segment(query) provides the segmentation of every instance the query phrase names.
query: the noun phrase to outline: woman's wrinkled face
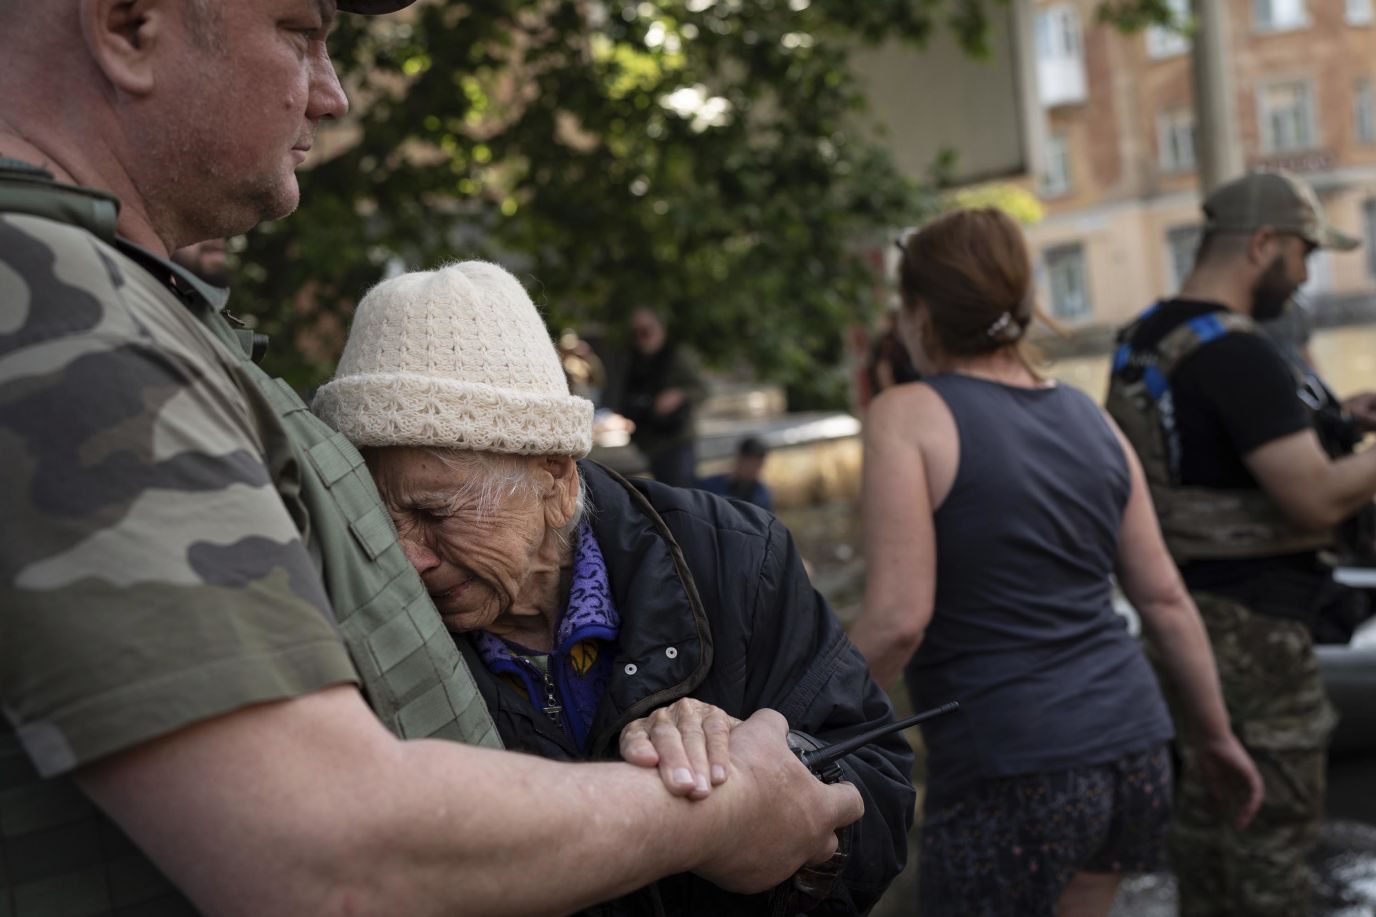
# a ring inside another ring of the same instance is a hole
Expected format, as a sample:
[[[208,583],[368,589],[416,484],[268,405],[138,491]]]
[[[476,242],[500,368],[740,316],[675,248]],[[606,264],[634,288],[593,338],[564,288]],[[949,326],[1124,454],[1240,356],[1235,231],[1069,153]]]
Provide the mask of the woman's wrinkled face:
[[[393,447],[368,451],[367,462],[398,531],[405,554],[422,579],[446,625],[453,631],[491,629],[494,622],[513,607],[546,539],[550,520],[549,499],[542,496],[554,480],[540,469],[538,459],[523,460],[521,480],[516,486],[484,487],[492,472],[480,464],[450,464],[426,448]]]

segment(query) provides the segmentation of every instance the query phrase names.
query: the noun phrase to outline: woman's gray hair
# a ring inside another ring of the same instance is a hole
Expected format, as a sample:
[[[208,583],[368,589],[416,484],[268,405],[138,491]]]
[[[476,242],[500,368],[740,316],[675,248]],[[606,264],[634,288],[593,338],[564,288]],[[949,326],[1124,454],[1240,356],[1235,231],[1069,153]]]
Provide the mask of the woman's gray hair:
[[[454,491],[453,498],[456,502],[474,502],[479,516],[491,513],[502,500],[525,492],[530,497],[540,496],[531,456],[436,447],[425,450],[447,467],[461,474],[463,483]],[[555,535],[566,545],[571,544],[572,536],[587,512],[587,487],[575,464],[578,489],[574,510],[568,522]]]
[[[187,18],[192,37],[202,50],[217,52],[223,50],[223,19],[220,0],[187,0]]]

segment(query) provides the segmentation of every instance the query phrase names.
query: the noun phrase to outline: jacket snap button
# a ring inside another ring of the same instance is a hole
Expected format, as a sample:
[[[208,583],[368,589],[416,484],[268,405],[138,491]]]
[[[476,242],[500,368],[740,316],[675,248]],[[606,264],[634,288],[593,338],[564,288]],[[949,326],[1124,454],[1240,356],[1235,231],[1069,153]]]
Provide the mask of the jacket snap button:
[[[668,647],[665,651],[666,657],[670,659],[675,659],[678,655],[678,650],[674,647]]]
[[[635,675],[638,671],[638,667],[634,663],[630,663],[624,667],[624,671],[626,675],[631,676]]]

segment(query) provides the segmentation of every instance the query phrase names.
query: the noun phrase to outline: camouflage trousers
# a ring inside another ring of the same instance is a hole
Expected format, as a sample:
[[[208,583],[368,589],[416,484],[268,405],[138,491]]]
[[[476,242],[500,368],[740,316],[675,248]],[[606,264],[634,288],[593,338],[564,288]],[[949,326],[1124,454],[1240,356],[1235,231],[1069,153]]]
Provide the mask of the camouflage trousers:
[[[1305,861],[1317,839],[1323,810],[1327,743],[1336,719],[1322,685],[1308,627],[1302,622],[1254,613],[1236,601],[1200,592],[1193,595],[1209,634],[1233,730],[1252,756],[1265,782],[1266,799],[1253,823],[1244,831],[1235,830],[1202,779],[1199,755],[1183,742],[1175,814],[1169,837],[1169,858],[1180,885],[1180,917],[1302,917],[1310,912],[1311,885]],[[1188,734],[1178,698],[1164,678],[1163,685],[1181,736]]]

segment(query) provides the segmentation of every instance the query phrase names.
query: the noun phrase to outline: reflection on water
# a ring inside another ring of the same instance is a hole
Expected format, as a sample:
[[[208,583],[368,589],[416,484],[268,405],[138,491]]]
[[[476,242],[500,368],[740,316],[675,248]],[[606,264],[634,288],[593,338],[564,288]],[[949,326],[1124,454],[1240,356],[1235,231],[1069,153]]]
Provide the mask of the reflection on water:
[[[1313,913],[1316,917],[1373,917],[1376,913],[1376,827],[1352,822],[1330,822],[1324,826],[1318,846],[1310,861],[1315,880],[1315,899]],[[1132,878],[1124,882],[1111,917],[1175,917],[1177,912],[1175,882],[1168,875],[1150,875]]]
[[[1310,344],[1310,352],[1321,374],[1337,394],[1344,396],[1368,389],[1376,389],[1376,324],[1364,324],[1316,331]],[[1107,390],[1109,355],[1070,358],[1053,361],[1046,370],[1054,378],[1082,389],[1101,402]]]

